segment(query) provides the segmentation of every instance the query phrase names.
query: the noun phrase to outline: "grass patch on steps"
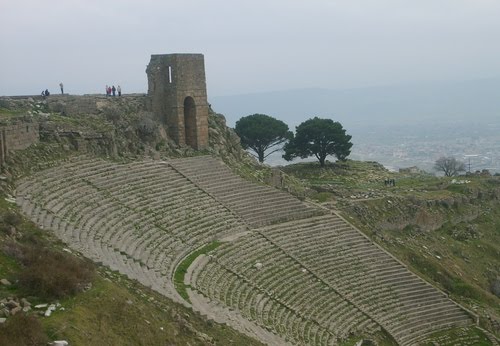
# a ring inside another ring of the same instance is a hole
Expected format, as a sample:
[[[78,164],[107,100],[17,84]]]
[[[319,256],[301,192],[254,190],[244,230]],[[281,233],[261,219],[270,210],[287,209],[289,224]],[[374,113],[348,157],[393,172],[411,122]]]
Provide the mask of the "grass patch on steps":
[[[197,257],[203,254],[206,254],[218,247],[222,243],[215,241],[204,246],[193,252],[186,257],[180,263],[177,267],[174,274],[174,284],[177,291],[186,301],[190,302],[189,297],[187,291],[188,286],[184,284],[184,279],[186,274],[189,267]]]
[[[467,345],[488,346],[493,344],[484,333],[480,330],[474,327],[465,327],[463,328],[457,328],[451,329],[444,331],[437,332],[431,335],[428,339],[421,344],[427,346],[432,346],[437,344],[445,346],[452,345]]]

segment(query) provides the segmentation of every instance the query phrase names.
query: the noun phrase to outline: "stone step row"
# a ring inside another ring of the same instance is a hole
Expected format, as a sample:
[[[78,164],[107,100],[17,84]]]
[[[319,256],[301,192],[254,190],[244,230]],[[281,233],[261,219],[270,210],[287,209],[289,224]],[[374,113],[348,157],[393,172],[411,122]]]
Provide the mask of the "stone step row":
[[[153,163],[141,164],[113,165],[101,160],[87,162],[82,174],[76,175],[73,170],[78,171],[77,166],[61,167],[53,172],[42,172],[35,182],[24,182],[18,189],[17,200],[24,212],[33,220],[46,229],[52,229],[61,239],[88,256],[143,282],[149,286],[161,288],[160,282],[168,281],[178,261],[190,252],[208,242],[242,230],[243,226],[234,215],[167,165]],[[125,183],[126,187],[120,188],[120,183]]]
[[[309,207],[294,197],[274,188],[251,183],[238,177],[234,173],[218,160],[207,156],[192,158],[185,160],[173,160],[169,162],[173,167],[194,182],[201,188],[209,193],[226,206],[244,219],[249,225],[254,227],[286,220],[304,218],[312,215]],[[208,174],[212,172],[217,174]]]
[[[363,322],[355,320],[362,317],[367,318],[364,314],[358,311],[358,315],[353,314],[354,307],[308,273],[302,271],[300,266],[286,255],[272,255],[272,261],[265,261],[260,269],[255,268],[255,262],[273,251],[261,251],[256,253],[252,247],[246,247],[247,243],[257,243],[259,248],[267,246],[260,241],[255,241],[254,236],[250,235],[235,247],[235,251],[227,250],[232,246],[226,244],[215,251],[213,255],[221,265],[230,267],[232,271],[238,272],[245,277],[245,281],[251,282],[254,289],[242,292],[238,276],[234,275],[233,280],[228,280],[226,275],[218,275],[209,271],[201,272],[205,277],[207,281],[205,285],[209,295],[241,310],[250,307],[259,306],[260,299],[256,298],[259,292],[264,292],[285,302],[298,311],[302,311],[311,318],[315,318],[325,325],[329,325],[331,330],[335,331],[336,335],[342,336],[351,322],[358,321],[353,325],[359,325]],[[262,320],[266,323],[284,323],[274,321],[272,317],[268,317],[267,305],[264,303],[260,313],[249,313],[253,318]],[[228,261],[226,257],[238,254],[237,261],[247,263],[237,266],[233,265],[232,261]],[[315,311],[313,307],[327,307],[331,307]],[[345,315],[353,317],[352,321],[348,318],[341,317]],[[377,325],[373,322],[364,324]],[[309,297],[317,297],[310,301]],[[338,299],[331,299],[334,295]],[[220,287],[214,290],[213,286]],[[260,291],[254,290],[257,286]],[[268,242],[267,247],[272,247]],[[343,321],[348,325],[342,325]],[[345,307],[341,310],[339,306]]]
[[[208,264],[197,274],[195,285],[200,292],[207,295],[212,299],[216,299],[227,305],[239,310],[243,315],[263,326],[270,326],[278,333],[300,344],[311,345],[337,343],[336,339],[346,337],[348,328],[337,327],[338,335],[334,331],[335,322],[345,322],[346,326],[359,324],[368,325],[365,321],[358,321],[362,316],[353,315],[352,320],[331,316],[320,324],[311,317],[307,318],[299,314],[298,310],[293,307],[286,298],[280,298],[260,289],[248,284],[247,280],[242,280],[236,275],[215,264],[207,268]],[[333,303],[332,296],[322,298],[325,302],[331,304],[331,310],[336,311],[337,304]],[[322,331],[325,335],[324,329],[330,336],[330,341],[324,336],[319,336],[318,332]],[[313,333],[311,329],[312,325],[317,325]],[[352,310],[346,309],[348,313],[352,316]],[[304,294],[312,292],[304,289]],[[283,286],[284,292],[287,286]]]
[[[440,292],[423,282],[338,216],[325,214],[276,189],[248,182],[235,175],[221,162],[210,157],[198,157],[184,160],[157,161],[123,164],[87,159],[43,172],[32,180],[25,180],[18,187],[17,201],[25,213],[44,228],[53,229],[60,238],[87,255],[149,285],[173,294],[173,288],[170,278],[177,263],[185,256],[207,242],[246,230],[239,217],[252,227],[268,225],[219,247],[193,273],[191,281],[199,292],[240,312],[248,318],[297,344],[318,345],[337,344],[351,332],[374,330],[382,325],[400,344],[409,344],[433,330],[471,323],[470,318]]]
[[[435,325],[446,325],[450,322],[459,324],[472,322],[467,313],[445,298],[441,292],[429,286],[384,252],[374,245],[365,237],[352,227],[344,227],[339,232],[339,219],[335,217],[322,216],[315,219],[302,220],[266,227],[259,231],[283,250],[299,260],[306,268],[310,269],[344,296],[351,300],[383,326],[397,340],[412,340],[431,326],[427,321],[432,320]],[[326,226],[318,226],[318,219],[327,225],[331,220],[334,231],[318,235],[318,230],[324,230]],[[298,232],[301,228],[303,233],[299,237]],[[290,234],[288,229],[294,229]],[[424,288],[425,294],[421,293]]]

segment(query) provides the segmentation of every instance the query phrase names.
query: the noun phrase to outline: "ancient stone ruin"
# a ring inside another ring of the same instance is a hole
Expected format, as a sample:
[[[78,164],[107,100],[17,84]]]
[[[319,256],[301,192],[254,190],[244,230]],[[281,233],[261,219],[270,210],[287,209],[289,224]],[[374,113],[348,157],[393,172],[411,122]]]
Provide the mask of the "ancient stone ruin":
[[[38,123],[34,122],[19,122],[17,123],[8,125],[0,126],[0,167],[3,166],[10,150],[19,150],[24,149],[35,143],[37,143],[39,139]]]
[[[180,146],[187,145],[197,150],[202,150],[208,147],[208,107],[204,63],[204,56],[200,54],[166,54],[164,55],[152,55],[150,62],[146,70],[148,78],[148,97],[138,94],[124,95],[128,101],[135,100],[136,106],[152,112],[157,120],[167,126],[168,136]],[[99,95],[85,95],[81,96],[64,94],[66,95],[53,95],[47,98],[42,98],[38,95],[2,97],[0,99],[8,101],[12,99],[31,101],[35,107],[39,107],[41,102],[45,103],[50,111],[66,115],[100,114],[116,106],[118,99],[109,99]],[[39,133],[38,124],[30,121],[21,120],[14,124],[0,125],[0,166],[4,164],[9,150],[15,150],[24,149],[39,140]],[[79,150],[85,149],[85,145],[78,145]],[[96,139],[94,135],[91,140]]]
[[[151,99],[151,108],[156,118],[168,126],[168,134],[178,145],[188,145],[198,150],[208,148],[208,107],[204,63],[204,58],[202,54],[167,54],[165,55],[152,55],[150,62],[146,70],[148,77],[148,94]]]

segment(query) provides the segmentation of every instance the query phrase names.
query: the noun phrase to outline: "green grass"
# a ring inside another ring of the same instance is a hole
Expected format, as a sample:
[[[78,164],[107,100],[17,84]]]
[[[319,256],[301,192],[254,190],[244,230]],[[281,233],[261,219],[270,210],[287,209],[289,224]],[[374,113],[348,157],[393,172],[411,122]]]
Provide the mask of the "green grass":
[[[355,336],[351,336],[344,340],[339,343],[340,346],[353,346],[363,338],[363,346],[376,346],[374,345],[383,346],[398,346],[397,342],[388,334],[384,330],[380,330],[374,335],[363,336],[365,335],[361,334]]]
[[[225,344],[244,345],[260,345],[260,343],[236,332],[227,326],[208,321],[198,314],[123,276],[101,266],[92,282],[92,286],[89,290],[60,298],[59,302],[64,310],[58,309],[49,317],[37,317],[42,324],[42,332],[51,340],[67,340],[73,345],[189,345]],[[28,293],[16,282],[24,267],[12,257],[0,251],[0,277],[9,279],[13,286],[0,286],[0,298],[14,296],[20,298],[26,298],[34,305],[44,303],[54,303],[54,299],[44,298],[34,293]],[[41,249],[60,249],[63,245],[45,230],[40,230],[31,222],[10,216],[6,219],[15,222],[19,240],[26,244],[39,245]],[[0,196],[0,221],[5,221],[4,216],[16,212],[14,207]],[[2,344],[19,344],[19,333],[4,333],[0,332]],[[212,243],[195,253],[207,252],[216,247],[219,243]],[[8,243],[7,234],[0,232],[0,246],[4,246]],[[33,311],[32,316],[38,315]]]
[[[99,132],[104,131],[108,131],[113,130],[113,124],[102,117],[103,116],[88,115],[87,118],[75,117],[67,116],[63,116],[56,114],[51,114],[48,119],[49,122],[63,126],[68,126],[71,128],[88,128]]]
[[[21,110],[13,110],[0,107],[0,120],[10,120],[10,118],[21,116],[26,114],[26,112]]]
[[[49,318],[45,318],[42,322],[47,333],[51,340],[66,339],[73,345],[187,345],[205,345],[211,342],[220,345],[228,344],[243,345],[259,345],[259,343],[247,337],[240,335],[230,328],[207,321],[191,310],[169,301],[161,295],[125,278],[121,275],[103,271],[95,280],[91,289],[72,298],[60,301],[64,311],[58,310]]]
[[[439,344],[449,346],[458,344],[463,345],[486,346],[492,345],[491,341],[487,337],[482,331],[474,327],[470,327],[468,328],[456,328],[449,330],[445,332],[438,332],[434,334],[429,337],[427,342],[422,345],[425,346],[433,346]]]
[[[442,267],[434,258],[426,258],[418,254],[412,252],[408,249],[407,254],[409,262],[415,269],[429,279],[437,283],[446,291],[451,295],[478,300],[481,298],[481,294],[479,290],[471,285],[465,282],[460,278],[453,275]]]
[[[329,192],[320,192],[315,195],[312,196],[312,198],[321,203],[325,202],[331,199],[333,195]]]
[[[176,269],[174,273],[174,285],[177,291],[186,301],[190,302],[189,297],[187,291],[187,287],[184,283],[184,279],[186,274],[189,267],[197,257],[203,254],[207,254],[222,244],[217,241],[213,242],[208,244],[191,253],[180,262]]]

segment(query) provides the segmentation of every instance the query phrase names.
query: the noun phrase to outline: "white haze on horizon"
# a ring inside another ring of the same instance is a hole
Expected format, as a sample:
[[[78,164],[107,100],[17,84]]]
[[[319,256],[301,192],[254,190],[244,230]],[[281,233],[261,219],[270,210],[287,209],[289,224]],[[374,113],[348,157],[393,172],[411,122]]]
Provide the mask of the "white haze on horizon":
[[[151,54],[190,53],[204,53],[209,96],[229,95],[300,88],[350,88],[430,81],[454,81],[500,77],[500,0],[428,0],[410,1],[388,0],[256,0],[230,1],[226,0],[146,1],[49,0],[40,2],[32,0],[9,1],[3,0],[0,5],[0,95],[35,94],[46,88],[56,92],[60,81],[65,83],[65,91],[75,94],[102,93],[106,84],[120,84],[125,92],[147,92],[146,66]]]

